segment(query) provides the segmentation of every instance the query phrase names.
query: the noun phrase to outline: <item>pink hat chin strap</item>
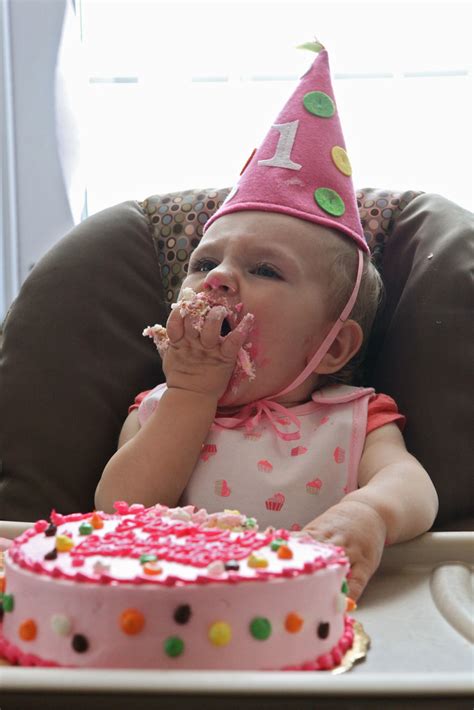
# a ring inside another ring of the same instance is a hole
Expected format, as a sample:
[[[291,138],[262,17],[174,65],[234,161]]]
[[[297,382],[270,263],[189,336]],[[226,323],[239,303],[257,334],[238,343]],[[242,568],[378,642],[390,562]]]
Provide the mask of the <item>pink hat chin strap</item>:
[[[306,380],[319,364],[335,339],[343,325],[347,320],[354,305],[359,290],[363,268],[363,255],[359,249],[358,271],[355,284],[351,295],[341,314],[305,368],[294,381],[280,392],[270,397],[252,402],[244,406],[233,416],[227,417],[216,414],[215,425],[229,429],[245,426],[248,432],[253,431],[258,424],[262,416],[266,415],[269,421],[279,438],[286,441],[292,441],[300,438],[300,421],[291,410],[272,400],[293,390]],[[288,419],[288,424],[293,424],[293,431],[286,431],[278,426],[282,414]]]
[[[286,394],[292,391],[305,381],[310,374],[312,374],[323,358],[336,338],[342,327],[347,320],[354,306],[359,290],[362,277],[363,267],[363,255],[361,250],[358,250],[358,267],[355,285],[346,305],[342,312],[321,344],[304,369],[291,384],[278,393],[266,399],[273,399]]]

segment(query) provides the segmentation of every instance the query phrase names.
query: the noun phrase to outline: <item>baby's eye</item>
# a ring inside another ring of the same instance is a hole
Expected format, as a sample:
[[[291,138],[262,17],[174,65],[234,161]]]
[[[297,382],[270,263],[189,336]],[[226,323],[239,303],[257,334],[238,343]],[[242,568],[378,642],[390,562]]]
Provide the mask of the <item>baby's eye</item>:
[[[262,263],[264,264],[259,264],[255,267],[253,271],[256,275],[261,276],[266,278],[281,279],[281,275],[279,273],[275,268],[268,264]]]
[[[198,259],[198,260],[190,262],[189,273],[200,272],[207,272],[213,270],[217,266],[217,262],[213,260],[207,258]]]

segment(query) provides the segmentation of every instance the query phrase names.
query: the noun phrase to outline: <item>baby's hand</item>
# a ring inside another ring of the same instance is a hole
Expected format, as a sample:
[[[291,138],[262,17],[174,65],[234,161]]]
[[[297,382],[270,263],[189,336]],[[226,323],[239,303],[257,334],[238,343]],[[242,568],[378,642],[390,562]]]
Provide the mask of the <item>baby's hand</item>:
[[[385,544],[386,534],[386,526],[383,520],[379,515],[370,505],[358,501],[344,500],[330,508],[321,515],[304,527],[315,539],[343,547],[351,562],[351,574],[348,580],[350,597],[357,600],[379,565]]]
[[[201,329],[197,329],[191,315],[180,316],[179,309],[174,309],[169,316],[166,328],[169,340],[169,346],[163,358],[163,366],[168,388],[175,387],[214,396],[218,399],[224,394],[235,367],[239,351],[247,339],[253,323],[253,318],[248,314],[237,327],[225,336],[221,336],[221,327],[227,312],[225,307],[216,304],[208,311]]]

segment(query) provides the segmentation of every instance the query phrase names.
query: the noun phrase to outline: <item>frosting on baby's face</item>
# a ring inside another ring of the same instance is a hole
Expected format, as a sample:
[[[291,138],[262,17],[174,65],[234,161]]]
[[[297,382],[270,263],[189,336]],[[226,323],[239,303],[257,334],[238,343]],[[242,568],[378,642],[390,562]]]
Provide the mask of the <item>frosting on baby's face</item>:
[[[196,292],[204,291],[215,299],[225,299],[231,306],[242,303],[241,314],[253,313],[256,324],[252,332],[250,351],[255,361],[256,379],[239,382],[237,387],[228,389],[220,403],[226,405],[238,405],[276,394],[296,378],[303,369],[328,329],[325,285],[321,276],[324,253],[322,242],[332,231],[287,215],[266,212],[244,211],[223,216],[213,223],[191,256],[188,275],[183,284],[183,288],[191,287]],[[314,388],[315,380],[311,376],[304,387],[291,395],[287,401],[306,401]]]
[[[251,329],[254,319],[251,313],[242,314],[242,303],[232,304],[218,289],[202,291],[197,293],[190,287],[185,287],[180,290],[178,302],[171,305],[172,310],[178,310],[182,318],[189,317],[194,328],[200,333],[204,326],[207,317],[213,307],[220,306],[225,310],[225,318],[222,326],[223,330],[222,337],[237,328],[242,328],[246,331]],[[238,351],[236,364],[229,383],[229,389],[236,391],[242,382],[246,380],[253,380],[255,376],[255,366],[252,356],[252,344],[248,339]],[[166,328],[159,324],[144,328],[143,335],[152,338],[161,357],[164,357],[169,347],[170,343]]]

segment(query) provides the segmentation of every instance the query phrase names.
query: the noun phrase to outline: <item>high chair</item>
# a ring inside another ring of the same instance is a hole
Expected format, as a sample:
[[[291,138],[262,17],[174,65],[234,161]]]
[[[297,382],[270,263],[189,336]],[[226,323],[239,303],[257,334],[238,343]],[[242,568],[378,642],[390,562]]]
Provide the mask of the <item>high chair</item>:
[[[1,708],[97,708],[101,707],[220,708],[305,708],[324,707],[364,710],[369,707],[471,708],[472,704],[472,628],[468,619],[472,604],[469,565],[472,560],[472,532],[472,505],[474,331],[472,327],[473,217],[469,212],[438,195],[364,188],[357,193],[361,219],[373,257],[383,276],[387,295],[370,343],[361,382],[393,396],[408,419],[404,433],[407,446],[428,470],[438,491],[440,507],[434,529],[451,531],[428,533],[408,543],[388,547],[354,614],[372,640],[366,659],[342,678],[326,673],[207,672],[0,667]],[[39,518],[47,518],[53,508],[62,513],[93,510],[95,487],[106,463],[115,450],[120,429],[136,394],[163,381],[160,359],[151,341],[141,335],[146,324],[165,323],[207,219],[226,197],[228,189],[202,189],[152,196],[142,202],[127,201],[87,218],[50,250],[31,272],[5,319],[0,362],[0,538],[12,538]]]
[[[151,341],[141,335],[146,324],[164,323],[186,273],[190,254],[199,241],[206,221],[230,192],[227,188],[182,191],[119,204],[87,218],[51,249],[32,270],[5,319],[0,364],[0,397],[2,413],[0,428],[0,519],[21,521],[47,517],[53,507],[64,513],[93,509],[94,491],[105,464],[115,450],[119,431],[136,394],[163,381],[160,359]],[[472,322],[473,214],[438,195],[367,188],[357,193],[361,219],[373,257],[382,274],[387,295],[369,346],[363,382],[394,397],[408,421],[404,433],[408,449],[422,462],[432,478],[439,494],[440,508],[435,528],[470,526],[465,519],[473,514],[472,500],[474,345]]]

